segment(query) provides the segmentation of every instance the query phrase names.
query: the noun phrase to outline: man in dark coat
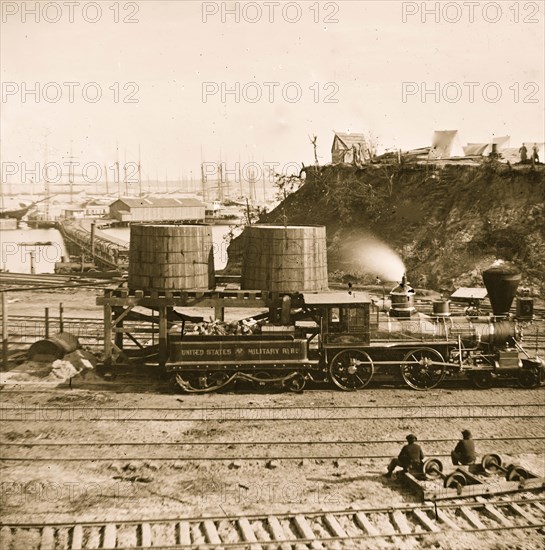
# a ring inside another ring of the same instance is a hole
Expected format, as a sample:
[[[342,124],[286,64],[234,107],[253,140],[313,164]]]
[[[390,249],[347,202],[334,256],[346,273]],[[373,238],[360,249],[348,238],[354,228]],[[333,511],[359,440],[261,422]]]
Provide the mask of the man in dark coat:
[[[539,162],[539,155],[538,151],[539,149],[536,143],[535,142],[533,147],[532,154],[532,162],[536,164],[540,163]]]
[[[524,164],[527,163],[527,149],[523,142],[521,148],[519,148],[520,158],[520,162]]]
[[[405,437],[408,443],[408,444],[402,447],[401,451],[398,457],[391,460],[387,470],[386,477],[391,477],[392,474],[396,467],[401,466],[405,472],[406,471],[414,469],[419,469],[422,467],[424,456],[422,449],[416,442],[417,438],[413,433]]]
[[[476,458],[475,445],[471,432],[467,429],[462,431],[463,439],[458,442],[454,450],[452,451],[451,456],[453,465],[466,465],[475,463]]]

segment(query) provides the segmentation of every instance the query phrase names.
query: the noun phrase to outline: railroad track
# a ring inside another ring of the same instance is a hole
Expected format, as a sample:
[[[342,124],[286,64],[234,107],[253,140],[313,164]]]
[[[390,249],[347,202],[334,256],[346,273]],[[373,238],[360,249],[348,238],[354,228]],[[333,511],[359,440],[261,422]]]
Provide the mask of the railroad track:
[[[380,405],[357,405],[245,406],[219,404],[196,407],[129,407],[104,405],[88,406],[69,405],[61,406],[30,406],[6,403],[0,405],[0,420],[4,422],[57,422],[61,421],[106,422],[176,422],[213,421],[228,422],[283,421],[314,421],[318,420],[333,421],[360,420],[414,420],[418,419],[441,420],[468,418],[473,420],[505,418],[527,420],[545,418],[545,403],[508,404],[501,405],[491,404],[429,405],[386,406]]]
[[[294,514],[227,516],[140,521],[73,523],[21,523],[3,524],[0,530],[0,547],[4,550],[19,548],[42,550],[94,549],[111,550],[118,548],[185,548],[214,549],[287,550],[293,549],[375,548],[389,542],[395,546],[402,539],[414,539],[418,541],[427,536],[451,535],[456,532],[478,536],[484,533],[523,530],[537,530],[537,537],[545,533],[545,496],[536,498],[520,499],[488,499],[477,497],[473,501],[450,504],[428,504],[395,508],[356,509],[326,512],[313,512]]]

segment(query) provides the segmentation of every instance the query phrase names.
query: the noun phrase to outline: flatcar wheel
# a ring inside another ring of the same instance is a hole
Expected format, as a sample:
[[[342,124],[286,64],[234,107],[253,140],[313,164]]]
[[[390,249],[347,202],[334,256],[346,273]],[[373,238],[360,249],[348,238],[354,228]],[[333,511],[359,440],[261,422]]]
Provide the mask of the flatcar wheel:
[[[446,369],[442,355],[437,351],[431,348],[418,348],[407,353],[403,359],[401,367],[401,373],[403,378],[407,385],[417,390],[428,390],[437,386],[443,379],[446,373]]]
[[[518,383],[519,387],[526,389],[531,389],[537,387],[539,384],[539,376],[537,372],[533,369],[521,369],[518,374]]]
[[[229,375],[224,372],[214,372],[201,376],[192,376],[187,380],[183,380],[178,374],[177,379],[178,383],[187,393],[211,393],[219,390],[225,387],[229,381]]]
[[[264,371],[260,371],[253,375],[253,383],[256,389],[263,390],[271,384],[270,380],[274,377],[268,372]]]
[[[334,384],[341,389],[347,391],[352,391],[361,389],[368,385],[374,373],[374,366],[370,357],[366,352],[359,350],[343,350],[334,356],[330,364],[329,371],[330,377]]]
[[[213,372],[208,375],[204,381],[204,386],[205,384],[207,390],[216,391],[220,389],[226,385],[229,379],[229,375],[224,372]]]
[[[489,389],[492,385],[492,377],[491,373],[487,371],[477,372],[471,373],[470,379],[474,386],[479,389]]]

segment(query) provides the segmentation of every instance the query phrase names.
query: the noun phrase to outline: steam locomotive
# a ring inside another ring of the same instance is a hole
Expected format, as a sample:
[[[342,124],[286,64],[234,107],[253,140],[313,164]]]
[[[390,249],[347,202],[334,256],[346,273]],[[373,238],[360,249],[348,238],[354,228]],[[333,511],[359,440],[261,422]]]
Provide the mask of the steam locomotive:
[[[418,313],[415,307],[415,293],[405,278],[390,294],[391,306],[388,312],[381,312],[366,294],[350,290],[343,292],[297,293],[286,295],[270,307],[267,322],[261,325],[259,334],[239,335],[191,335],[182,333],[169,335],[166,369],[185,392],[204,393],[218,391],[237,381],[248,381],[261,388],[271,385],[280,385],[292,391],[302,391],[308,381],[331,382],[338,388],[346,391],[363,389],[374,379],[400,379],[414,390],[428,390],[436,387],[447,377],[468,378],[477,388],[489,388],[497,377],[514,380],[523,388],[533,388],[545,382],[545,366],[539,357],[530,355],[521,345],[521,329],[533,316],[527,311],[517,317],[509,313],[521,277],[508,263],[492,266],[482,273],[494,314],[487,317],[451,316],[446,311],[431,316]]]

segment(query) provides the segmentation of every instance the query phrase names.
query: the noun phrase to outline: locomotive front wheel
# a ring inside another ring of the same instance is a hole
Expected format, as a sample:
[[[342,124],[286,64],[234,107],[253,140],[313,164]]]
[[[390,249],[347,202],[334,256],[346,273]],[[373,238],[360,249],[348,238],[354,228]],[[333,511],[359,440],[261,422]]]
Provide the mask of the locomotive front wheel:
[[[329,375],[334,384],[341,389],[347,391],[352,391],[361,389],[368,385],[374,373],[374,366],[370,357],[366,352],[359,350],[343,350],[336,354],[331,361],[329,369]]]
[[[407,385],[416,390],[428,390],[437,386],[443,379],[446,373],[446,369],[442,355],[434,349],[430,348],[418,348],[406,354],[401,365],[401,373],[403,378]]]
[[[492,374],[488,371],[481,372],[475,372],[470,374],[470,379],[474,386],[479,389],[489,389],[492,385]]]
[[[530,389],[535,388],[539,385],[540,380],[539,375],[534,369],[520,369],[518,376],[518,383],[519,387],[526,389]]]

